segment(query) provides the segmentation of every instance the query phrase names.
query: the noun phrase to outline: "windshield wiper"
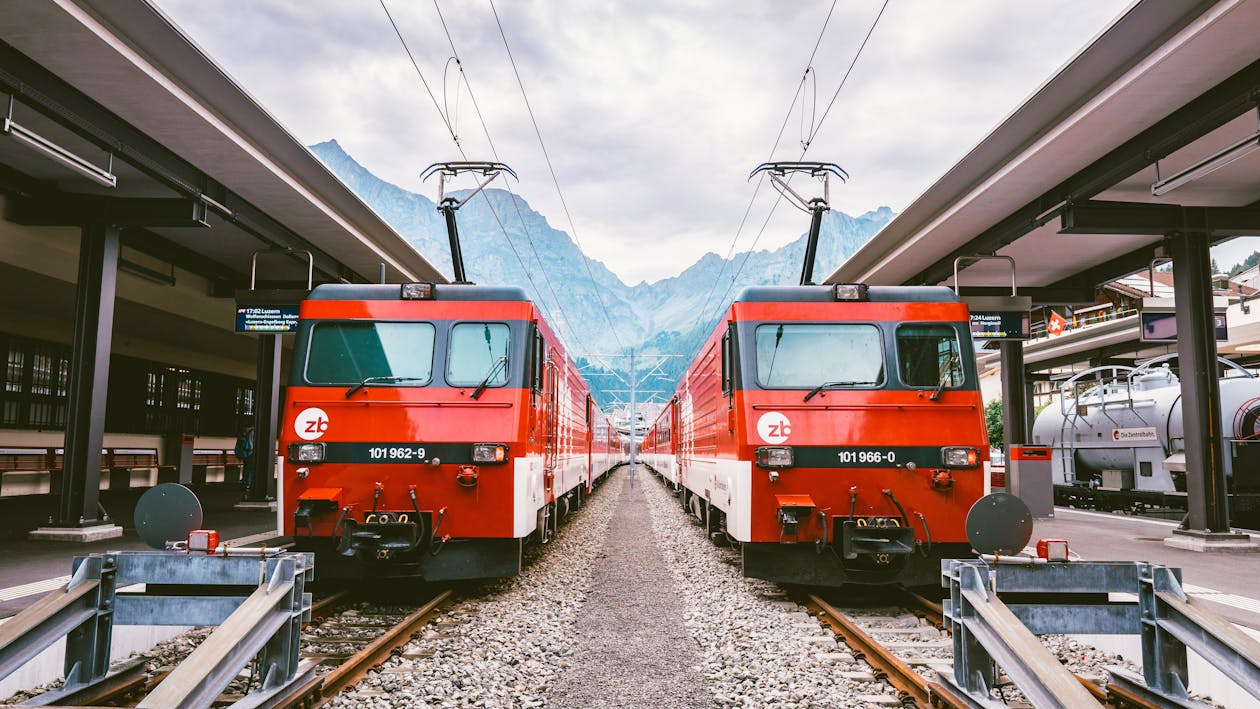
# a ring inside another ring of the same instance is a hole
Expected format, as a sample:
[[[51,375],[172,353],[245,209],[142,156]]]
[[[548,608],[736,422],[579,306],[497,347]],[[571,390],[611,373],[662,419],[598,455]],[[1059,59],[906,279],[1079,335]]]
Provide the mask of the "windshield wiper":
[[[423,379],[416,377],[394,376],[369,376],[360,381],[359,383],[349,388],[345,393],[345,398],[349,398],[369,384],[374,383],[388,382],[393,383],[407,381],[423,381]]]
[[[946,363],[945,370],[941,375],[936,390],[930,395],[929,399],[934,402],[939,400],[943,392],[945,385],[953,381],[954,366],[957,360],[957,356],[952,353]]]
[[[478,399],[484,392],[490,381],[498,371],[502,367],[506,365],[508,358],[506,354],[498,358],[495,363],[487,374],[470,395],[472,399]]]
[[[804,396],[804,401],[807,402],[815,396],[823,392],[824,389],[845,386],[868,386],[878,384],[878,382],[872,381],[833,381],[823,383],[814,388]]]

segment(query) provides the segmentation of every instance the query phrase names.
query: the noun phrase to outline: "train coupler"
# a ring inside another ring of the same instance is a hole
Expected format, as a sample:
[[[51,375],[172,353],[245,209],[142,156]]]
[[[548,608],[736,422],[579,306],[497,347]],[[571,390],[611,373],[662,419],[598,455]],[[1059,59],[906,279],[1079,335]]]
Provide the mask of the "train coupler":
[[[887,563],[893,556],[913,554],[916,549],[915,533],[912,528],[901,526],[895,518],[875,518],[869,521],[865,519],[847,520],[842,523],[840,535],[842,556],[846,559],[856,559],[860,556],[870,556],[883,563]]]

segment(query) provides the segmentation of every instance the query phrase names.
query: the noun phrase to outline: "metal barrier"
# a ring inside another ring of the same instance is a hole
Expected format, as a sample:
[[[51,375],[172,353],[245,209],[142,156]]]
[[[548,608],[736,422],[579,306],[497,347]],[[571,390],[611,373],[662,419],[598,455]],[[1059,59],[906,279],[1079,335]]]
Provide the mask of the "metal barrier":
[[[978,707],[1001,706],[989,698],[996,677],[995,664],[1002,669],[1036,707],[1099,706],[1067,670],[1034,636],[1048,634],[1134,634],[1142,636],[1142,678],[1117,667],[1108,667],[1114,684],[1160,707],[1201,706],[1188,698],[1187,649],[1193,650],[1254,697],[1260,699],[1260,643],[1187,596],[1181,585],[1181,570],[1143,562],[992,563],[976,560],[947,560],[942,562],[942,585],[950,587],[950,597],[944,604],[947,625],[953,627],[954,675],[951,682]],[[1135,594],[1137,601],[1107,601],[1112,593]],[[1008,605],[998,598],[999,592],[1012,601]]]
[[[64,703],[116,680],[118,673],[109,674],[112,631],[114,626],[218,626],[208,638],[139,704],[148,707],[207,707],[252,659],[258,656],[260,685],[232,706],[240,708],[262,706],[288,686],[310,679],[314,666],[298,667],[301,622],[309,619],[311,596],[303,590],[313,571],[311,555],[260,549],[235,548],[218,555],[182,552],[114,552],[75,558],[71,580],[0,626],[0,678],[6,677],[62,637],[66,638],[64,686],[29,700],[28,704],[42,705]],[[155,585],[171,593],[115,593],[115,588],[132,584]],[[214,587],[207,595],[180,595],[181,588]],[[232,586],[241,590],[241,595],[230,595]]]

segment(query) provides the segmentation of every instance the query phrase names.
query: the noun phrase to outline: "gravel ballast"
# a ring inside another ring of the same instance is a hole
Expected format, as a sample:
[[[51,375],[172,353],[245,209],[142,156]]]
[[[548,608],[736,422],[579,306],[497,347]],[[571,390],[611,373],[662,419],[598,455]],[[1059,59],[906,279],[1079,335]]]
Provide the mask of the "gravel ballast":
[[[659,484],[642,470],[621,476],[618,505],[609,525],[592,575],[592,589],[575,627],[574,650],[587,666],[582,673],[567,673],[559,679],[547,698],[556,707],[705,707],[711,705],[701,670],[698,646],[685,627],[681,591],[661,552],[662,540],[654,530],[643,488]]]
[[[565,673],[587,673],[588,660],[575,651],[574,632],[579,615],[592,587],[593,570],[617,502],[621,469],[594,493],[585,506],[570,518],[548,546],[527,548],[527,564],[519,576],[479,586],[466,592],[464,599],[453,604],[397,656],[328,704],[335,707],[537,707],[547,705],[551,688]]]
[[[665,560],[680,589],[687,629],[701,648],[701,671],[708,684],[711,704],[722,707],[862,707],[900,704],[890,686],[874,677],[868,664],[855,658],[774,583],[742,577],[738,552],[714,546],[697,523],[682,511],[679,501],[654,480],[643,486],[656,536],[668,542],[661,544]]]

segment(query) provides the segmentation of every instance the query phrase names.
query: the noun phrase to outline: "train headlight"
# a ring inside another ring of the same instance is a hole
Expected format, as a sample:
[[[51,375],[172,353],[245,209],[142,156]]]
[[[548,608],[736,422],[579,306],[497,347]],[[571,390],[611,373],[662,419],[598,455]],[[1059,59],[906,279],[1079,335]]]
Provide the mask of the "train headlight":
[[[474,463],[483,464],[504,463],[507,458],[507,446],[503,444],[491,443],[480,443],[472,445],[472,459]]]
[[[858,283],[856,284],[835,284],[833,287],[833,293],[835,301],[864,301],[868,300],[868,286],[865,284]]]
[[[793,448],[786,446],[764,446],[756,449],[756,461],[758,466],[765,468],[786,468],[794,465],[794,461]]]
[[[288,457],[290,462],[299,463],[317,463],[322,462],[325,458],[325,444],[321,442],[311,442],[307,443],[293,443],[288,446]]]
[[[977,449],[969,447],[946,447],[941,450],[943,464],[947,467],[957,468],[974,467],[978,464],[979,459]]]
[[[400,296],[401,299],[433,299],[435,294],[434,289],[434,284],[426,282],[401,283]]]

